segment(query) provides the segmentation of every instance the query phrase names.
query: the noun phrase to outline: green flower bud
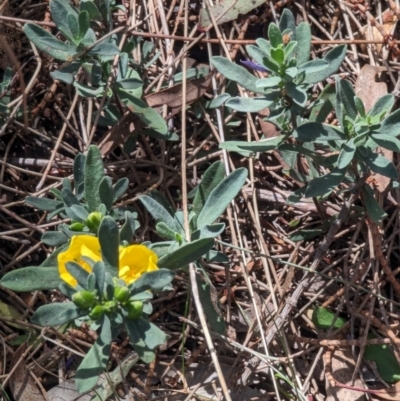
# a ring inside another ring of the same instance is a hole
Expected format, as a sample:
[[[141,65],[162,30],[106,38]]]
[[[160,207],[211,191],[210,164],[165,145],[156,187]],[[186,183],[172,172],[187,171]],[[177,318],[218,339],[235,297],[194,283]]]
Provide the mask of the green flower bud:
[[[129,318],[134,320],[140,318],[142,314],[143,310],[143,302],[141,301],[132,301],[128,303],[125,306],[128,312],[128,316]]]
[[[104,311],[102,306],[100,305],[96,305],[91,311],[89,315],[89,316],[92,320],[96,320],[100,318],[103,315]]]
[[[78,232],[83,230],[85,226],[83,223],[77,222],[75,222],[70,225],[70,230],[72,231],[76,231]]]
[[[114,312],[117,306],[117,302],[114,300],[110,301],[108,301],[103,304],[103,308],[106,313]]]
[[[86,290],[82,290],[82,291],[77,292],[72,296],[72,300],[79,308],[86,309],[90,308],[94,304],[96,300],[96,295],[91,292]]]
[[[119,302],[123,303],[128,300],[129,296],[129,291],[128,287],[115,287],[114,294],[114,298]]]
[[[104,218],[103,214],[97,211],[90,213],[85,222],[87,227],[92,231],[97,233],[99,227],[102,219]]]

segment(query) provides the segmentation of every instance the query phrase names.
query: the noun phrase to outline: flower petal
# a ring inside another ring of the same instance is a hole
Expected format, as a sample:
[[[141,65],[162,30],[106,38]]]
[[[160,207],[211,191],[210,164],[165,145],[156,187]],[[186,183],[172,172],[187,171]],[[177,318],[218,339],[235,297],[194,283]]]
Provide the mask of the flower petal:
[[[143,245],[131,245],[120,250],[119,259],[119,277],[129,284],[136,280],[144,273],[158,270],[157,264],[158,258],[156,254],[145,246]]]
[[[89,264],[81,258],[82,256],[90,258],[95,262],[102,260],[99,241],[97,237],[85,235],[72,236],[69,247],[66,251],[62,252],[58,255],[58,265],[60,278],[72,287],[76,287],[77,283],[76,279],[69,273],[66,267],[66,263],[69,262],[74,261],[82,266],[86,271],[91,272],[91,268]]]

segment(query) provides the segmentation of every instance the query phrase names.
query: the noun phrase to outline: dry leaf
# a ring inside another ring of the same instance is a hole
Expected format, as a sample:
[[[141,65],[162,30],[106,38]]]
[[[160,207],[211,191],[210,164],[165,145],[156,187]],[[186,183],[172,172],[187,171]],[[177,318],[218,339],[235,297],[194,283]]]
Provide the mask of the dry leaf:
[[[130,112],[127,112],[118,123],[114,126],[102,136],[98,143],[98,146],[101,152],[102,156],[106,155],[111,151],[118,145],[125,142],[129,137],[135,130],[137,131],[145,127],[145,124],[135,115]]]
[[[387,87],[385,82],[376,82],[377,74],[382,71],[382,68],[369,65],[365,65],[361,70],[356,82],[355,89],[356,95],[361,98],[364,103],[367,113],[381,96],[387,94]],[[391,179],[379,174],[374,174],[374,181],[379,192],[383,193],[390,183]],[[389,150],[378,147],[376,151],[380,153],[390,161],[393,161],[393,152]]]
[[[210,11],[217,24],[217,25],[231,21],[236,20],[239,14],[246,14],[265,3],[265,0],[254,0],[250,1],[246,0],[226,0],[214,6],[207,8],[201,9],[200,14],[200,18],[198,30],[203,32],[208,26],[212,24],[212,20],[210,16]]]
[[[182,83],[168,88],[145,96],[145,99],[149,106],[153,107],[155,109],[162,109],[164,105],[168,105],[169,111],[168,117],[171,117],[176,114],[179,113],[182,107]],[[186,86],[186,104],[188,105],[202,97],[209,87],[211,83],[212,74],[207,75],[207,76],[187,81]]]
[[[332,356],[331,365],[332,374],[335,380],[343,384],[351,385],[352,376],[354,371],[354,361],[350,350],[344,350],[336,349]],[[332,386],[329,380],[326,378],[326,386],[327,396],[326,401],[366,401],[365,393],[351,389],[344,388],[339,386]],[[324,352],[323,359],[325,370],[329,369],[330,359],[328,354],[329,352]],[[357,387],[362,387],[363,385],[361,380],[357,378],[353,385]]]
[[[10,379],[10,387],[13,397],[15,401],[47,401],[47,397],[44,396],[36,384],[34,380],[30,375],[29,371],[26,366],[25,359],[19,362],[17,367]],[[17,349],[12,358],[11,363],[11,368],[13,368],[23,355],[26,349],[26,344],[24,343]]]
[[[383,30],[386,36],[393,33],[397,20],[396,14],[392,10],[388,9],[382,13],[383,24],[381,25]],[[362,31],[360,31],[360,34],[363,39],[374,41],[382,41],[383,38],[379,30],[376,26],[371,26],[370,29],[368,25],[363,27]],[[376,44],[376,48],[378,55],[382,48],[382,44]],[[366,49],[365,45],[361,45],[361,47],[365,53]]]
[[[371,391],[372,394],[384,400],[395,401],[399,401],[400,399],[400,381],[390,388],[373,391]]]
[[[258,113],[259,117],[259,121],[260,127],[266,139],[277,137],[280,133],[276,125],[268,121],[264,121],[264,118],[269,116],[270,112],[268,108],[265,108]]]

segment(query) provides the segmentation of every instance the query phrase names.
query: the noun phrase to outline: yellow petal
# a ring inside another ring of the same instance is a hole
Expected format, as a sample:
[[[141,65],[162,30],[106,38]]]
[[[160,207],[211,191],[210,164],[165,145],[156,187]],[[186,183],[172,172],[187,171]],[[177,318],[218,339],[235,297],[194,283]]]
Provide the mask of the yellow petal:
[[[139,278],[143,273],[158,270],[157,264],[158,258],[156,254],[145,246],[143,245],[132,245],[127,247],[120,249],[119,258],[119,277],[129,284]]]
[[[58,263],[60,278],[68,284],[73,287],[77,286],[77,281],[68,271],[65,263],[73,261],[82,266],[86,271],[91,272],[91,268],[89,264],[82,259],[82,256],[88,257],[95,262],[102,260],[99,241],[97,237],[86,235],[80,235],[71,237],[71,241],[68,249],[58,255]]]

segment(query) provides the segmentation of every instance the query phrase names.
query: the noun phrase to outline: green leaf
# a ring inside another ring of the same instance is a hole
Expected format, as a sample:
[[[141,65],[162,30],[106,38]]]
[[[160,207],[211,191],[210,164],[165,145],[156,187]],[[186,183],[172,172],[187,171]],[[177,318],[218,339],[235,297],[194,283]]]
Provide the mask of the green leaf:
[[[163,222],[158,222],[156,225],[156,230],[159,235],[164,238],[175,240],[177,239],[177,235],[181,235],[178,233],[177,233],[173,230],[166,224]]]
[[[282,65],[284,61],[285,53],[284,55],[284,50],[280,48],[276,49],[272,48],[271,51],[271,57],[278,65]]]
[[[103,18],[102,17],[97,7],[94,3],[93,0],[81,0],[80,5],[80,11],[86,11],[88,12],[91,19],[94,20],[100,20]]]
[[[114,198],[113,200],[114,202],[124,195],[127,190],[129,186],[129,182],[128,178],[124,177],[120,179],[119,179],[115,185],[113,186]]]
[[[400,142],[396,137],[381,133],[371,133],[371,138],[380,146],[386,149],[392,150],[392,151],[396,152],[400,152]]]
[[[337,166],[339,169],[343,169],[347,167],[350,164],[354,157],[356,151],[356,147],[354,143],[355,138],[351,138],[343,147],[341,151],[338,159]]]
[[[114,219],[109,216],[105,216],[102,220],[99,227],[98,234],[103,259],[105,266],[106,272],[110,273],[112,277],[118,277],[119,259],[119,248],[120,242],[118,226]]]
[[[82,287],[86,289],[87,281],[89,274],[82,266],[77,263],[73,261],[71,261],[66,263],[66,268],[69,273],[76,279],[78,284]]]
[[[277,97],[280,95],[280,92],[278,93],[273,92],[272,97],[270,94],[264,97],[253,98],[237,97],[233,97],[228,100],[225,104],[225,106],[237,111],[242,112],[257,112],[262,110],[272,105]]]
[[[279,22],[279,28],[280,32],[289,31],[291,31],[293,40],[297,40],[296,32],[295,27],[296,29],[295,19],[292,13],[288,8],[284,8]]]
[[[362,99],[357,96],[354,97],[354,102],[358,112],[359,113],[361,117],[365,118],[366,117],[366,113],[364,104],[362,100]]]
[[[77,18],[78,15],[76,10],[68,2],[60,0],[51,0],[49,5],[52,18],[57,27],[63,34],[66,38],[72,42],[74,42],[75,37],[72,33],[68,23],[68,19],[67,17],[69,13],[72,16]]]
[[[80,41],[79,34],[79,26],[78,17],[75,13],[73,14],[68,13],[66,17],[67,24],[72,35],[73,36],[68,39],[76,45],[79,45]]]
[[[63,202],[58,201],[60,200],[56,200],[45,198],[40,198],[36,197],[28,196],[25,201],[27,203],[42,211],[47,211],[52,212],[59,209],[63,206]]]
[[[104,86],[98,87],[94,87],[82,84],[82,83],[76,81],[72,84],[77,90],[78,94],[83,97],[88,98],[99,97],[103,95],[105,88]]]
[[[112,57],[120,53],[120,51],[118,47],[113,43],[102,41],[96,45],[89,51],[88,52],[89,55],[94,55],[106,57]]]
[[[398,173],[392,162],[391,162],[383,156],[366,149],[366,155],[360,159],[374,172],[395,180],[398,178]]]
[[[159,259],[158,264],[159,268],[173,269],[174,270],[187,266],[190,263],[194,262],[200,258],[212,248],[214,244],[214,239],[206,238],[205,239],[201,239],[188,243],[173,251],[168,253]]]
[[[289,239],[294,242],[297,242],[309,240],[314,238],[317,237],[325,232],[325,230],[321,228],[316,228],[314,229],[305,229],[299,230],[289,235]]]
[[[247,52],[249,55],[257,64],[262,65],[263,65],[263,58],[270,54],[270,49],[268,52],[264,52],[263,50],[258,47],[254,45],[247,45],[246,48]]]
[[[248,72],[245,68],[238,65],[223,57],[219,56],[213,56],[211,60],[212,65],[222,74],[228,79],[238,83],[243,87],[248,90],[256,93],[260,93],[260,91],[256,85],[257,78],[253,75]]]
[[[258,88],[271,88],[278,87],[282,80],[282,78],[278,76],[274,76],[272,77],[265,78],[259,79],[257,80],[256,84]]]
[[[72,302],[66,303],[53,303],[41,306],[36,311],[32,317],[31,320],[32,323],[42,326],[56,326],[64,324],[69,322],[85,314],[85,311],[81,310]]]
[[[384,113],[389,113],[393,106],[395,101],[395,97],[391,94],[385,94],[377,100],[377,101],[373,106],[368,112],[368,115],[372,117],[380,115]]]
[[[172,281],[175,275],[173,271],[163,268],[159,268],[161,269],[155,271],[149,272],[143,274],[129,286],[131,296],[138,294],[142,292],[150,290],[154,292],[160,291]]]
[[[150,128],[163,135],[168,135],[168,128],[165,121],[161,115],[155,110],[149,106],[143,101],[125,90],[121,89],[117,89],[116,91],[121,100],[133,114],[135,114]]]
[[[225,210],[241,189],[245,182],[248,174],[247,170],[244,168],[239,168],[233,172],[220,183],[217,187],[213,189],[204,206],[197,218],[197,226],[199,229],[206,225],[211,224],[220,217]]]
[[[383,219],[387,217],[386,213],[379,204],[375,198],[373,190],[367,185],[364,185],[362,189],[363,196],[364,198],[364,202],[368,216],[374,223],[379,224]]]
[[[293,133],[293,136],[297,139],[302,142],[309,142],[322,143],[330,141],[346,140],[345,134],[335,127],[329,125],[316,122],[310,122],[299,126]]]
[[[106,368],[110,353],[112,337],[111,336],[111,328],[110,321],[107,315],[103,315],[101,325],[100,334],[97,340],[91,347],[77,370],[75,379],[78,392],[81,393],[91,390],[97,383],[100,375]]]
[[[305,22],[301,22],[295,29],[296,35],[297,47],[296,58],[298,67],[309,61],[310,56],[311,52],[311,38],[312,40],[310,25]]]
[[[275,23],[270,23],[268,29],[268,37],[271,44],[272,48],[278,48],[278,46],[283,44],[282,36],[281,32],[278,27]]]
[[[323,70],[327,68],[328,64],[325,60],[321,59],[317,59],[306,62],[298,67],[298,74],[305,73],[306,75],[306,81],[308,76],[314,74]]]
[[[99,187],[102,180],[104,176],[104,168],[101,154],[99,150],[95,145],[91,145],[88,150],[86,157],[85,164],[85,198],[88,204],[90,212],[96,211],[101,202],[99,194]]]
[[[218,223],[216,224],[206,225],[201,228],[201,229],[194,231],[191,235],[191,241],[196,240],[202,238],[214,238],[221,234],[224,231],[225,227],[225,223]]]
[[[221,107],[231,96],[231,95],[227,93],[223,93],[219,95],[206,104],[206,107],[211,109]]]
[[[155,220],[157,222],[163,222],[173,230],[179,233],[183,230],[182,229],[166,208],[160,203],[158,201],[147,195],[142,195],[139,199],[143,204],[149,213]]]
[[[344,126],[344,119],[346,115],[353,121],[356,119],[358,112],[355,102],[355,93],[352,85],[349,81],[340,79],[339,77],[336,77],[336,111],[339,120],[342,127]],[[338,113],[339,107],[343,107],[344,114],[339,118],[340,113]]]
[[[26,23],[23,29],[25,33],[29,40],[33,42],[38,48],[56,59],[65,61],[70,60],[77,52],[77,48],[68,44],[64,43],[60,41],[46,30],[34,24]]]
[[[305,106],[305,105],[307,101],[307,93],[294,83],[292,82],[287,82],[286,85],[286,90],[288,95],[294,102],[300,106]]]
[[[73,169],[74,179],[75,194],[78,199],[81,199],[84,193],[84,182],[85,162],[86,158],[84,154],[80,153],[75,157]]]
[[[79,14],[78,20],[79,24],[79,33],[78,37],[81,41],[86,34],[90,26],[90,16],[88,12],[86,11],[81,11]]]
[[[80,205],[73,204],[69,209],[72,212],[73,216],[73,220],[83,222],[88,218],[89,214],[85,208]]]
[[[380,133],[391,135],[396,137],[400,135],[400,109],[398,109],[383,120],[381,124],[381,128],[379,130]]]
[[[336,330],[342,327],[347,321],[339,316],[338,316],[333,324],[335,317],[335,313],[334,313],[327,309],[322,307],[316,307],[313,312],[312,320],[316,327],[320,329],[327,330],[332,327],[333,330]]]
[[[311,75],[307,76],[306,83],[311,84],[315,84],[322,81],[326,79],[335,73],[340,67],[346,55],[347,47],[346,45],[340,45],[335,47],[326,54],[323,59],[328,63],[328,66],[324,69]]]
[[[398,382],[400,379],[400,366],[397,360],[392,346],[387,344],[372,344],[365,347],[364,353],[363,357],[367,360],[375,362],[378,373],[385,382],[392,383]],[[368,335],[368,338],[375,338],[371,335]]]
[[[207,321],[212,330],[220,334],[225,334],[225,321],[220,311],[220,308],[218,304],[218,299],[213,300],[213,296],[210,283],[206,282],[197,274],[196,277],[197,284],[202,306],[205,314],[207,317]]]
[[[224,178],[225,173],[225,169],[224,165],[221,161],[217,161],[212,164],[205,172],[201,182],[198,187],[193,203],[193,210],[198,217],[203,207],[211,192]]]
[[[323,123],[328,116],[334,108],[336,96],[335,86],[331,84],[327,84],[319,96],[315,105],[312,107],[309,119],[310,122],[316,122]]]
[[[153,350],[159,346],[165,343],[169,337],[160,329],[155,325],[142,318],[132,321],[136,328],[138,332],[140,337],[144,342],[147,347],[151,350]]]
[[[62,281],[60,278],[58,267],[48,267],[25,267],[6,273],[0,281],[1,285],[15,292],[32,292],[38,290],[46,290],[58,288]]]
[[[105,176],[100,183],[99,188],[99,194],[100,200],[106,207],[108,211],[111,211],[114,199],[114,194],[111,177]]]
[[[56,247],[61,245],[65,243],[69,240],[69,238],[65,233],[57,231],[47,231],[42,235],[41,240],[43,243],[47,245],[52,247]]]
[[[120,240],[121,242],[125,241],[129,244],[132,242],[136,229],[139,228],[139,223],[135,219],[133,214],[129,212],[125,211],[125,221],[120,231]]]
[[[307,197],[314,197],[323,196],[328,194],[337,186],[341,183],[345,175],[345,171],[336,169],[333,169],[330,173],[314,179],[310,182],[306,190],[305,195]]]
[[[270,150],[275,149],[285,140],[286,136],[282,135],[272,138],[264,139],[260,141],[256,142],[231,141],[220,143],[219,148],[228,150],[232,152],[239,152],[245,150],[253,153],[262,152],[267,152]]]

